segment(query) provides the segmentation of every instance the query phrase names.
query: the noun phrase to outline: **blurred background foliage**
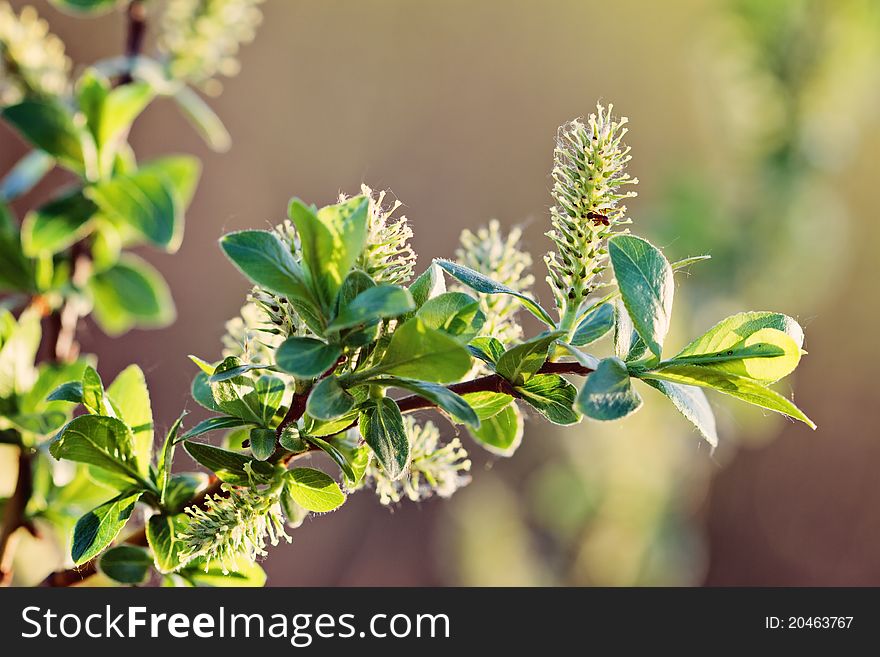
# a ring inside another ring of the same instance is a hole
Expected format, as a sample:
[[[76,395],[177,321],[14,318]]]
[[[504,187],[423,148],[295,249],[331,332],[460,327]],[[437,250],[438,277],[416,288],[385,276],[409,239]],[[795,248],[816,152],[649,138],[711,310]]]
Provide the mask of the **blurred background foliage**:
[[[243,73],[224,82],[225,94],[213,103],[234,138],[231,154],[214,156],[176,120],[169,102],[151,107],[133,132],[132,143],[146,156],[175,149],[204,157],[203,183],[190,208],[187,235],[178,256],[143,253],[167,278],[177,301],[176,325],[111,341],[93,327],[85,333],[82,350],[102,354],[101,368],[110,379],[136,354],[150,385],[159,429],[173,422],[193,373],[184,355],[217,351],[225,320],[234,315],[247,286],[223,260],[215,241],[225,230],[273,225],[292,194],[320,204],[357,191],[362,181],[398,195],[413,226],[420,265],[455,252],[460,231],[496,216],[506,228],[522,225],[525,245],[537,256],[547,249],[550,168],[555,127],[603,100],[631,119],[632,173],[641,179],[640,196],[628,205],[635,222],[674,259],[709,252],[714,260],[693,266],[678,300],[672,344],[742,306],[786,311],[806,325],[808,357],[796,378],[796,400],[821,426],[817,434],[775,418],[716,403],[722,445],[713,455],[673,409],[649,402],[640,413],[609,428],[590,421],[563,432],[534,422],[514,459],[488,458],[474,464],[474,482],[451,500],[399,506],[392,515],[369,496],[355,496],[345,508],[298,531],[293,544],[266,562],[272,584],[880,584],[880,533],[877,425],[880,415],[872,382],[880,357],[869,346],[880,314],[876,296],[878,230],[872,185],[877,176],[880,5],[872,0],[668,1],[660,13],[639,2],[548,1],[276,0],[265,3],[257,40],[240,54]],[[33,2],[77,62],[115,54],[124,26],[115,13],[88,21],[65,17],[42,1]],[[26,149],[0,126],[0,170],[8,169]],[[19,552],[47,569],[57,557],[35,542]],[[24,201],[35,202],[59,181],[51,178]],[[536,268],[538,297],[550,299],[540,266]],[[5,458],[0,451],[0,482],[7,482]]]

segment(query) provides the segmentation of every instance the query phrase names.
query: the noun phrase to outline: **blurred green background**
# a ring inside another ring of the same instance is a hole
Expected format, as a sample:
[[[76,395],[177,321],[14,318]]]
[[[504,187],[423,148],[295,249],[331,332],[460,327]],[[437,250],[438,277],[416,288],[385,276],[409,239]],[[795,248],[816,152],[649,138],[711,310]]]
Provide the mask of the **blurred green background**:
[[[607,101],[631,120],[632,173],[640,178],[639,195],[629,206],[638,231],[663,246],[671,260],[707,252],[715,257],[679,280],[671,348],[740,308],[782,310],[806,327],[808,356],[785,391],[820,425],[817,432],[713,398],[723,443],[712,455],[687,423],[649,391],[643,411],[611,427],[589,422],[562,432],[534,419],[515,459],[485,458],[475,446],[474,482],[451,500],[400,505],[391,512],[363,493],[332,515],[311,519],[264,563],[274,585],[575,584],[880,585],[880,444],[876,378],[880,355],[872,345],[879,319],[880,224],[873,200],[880,169],[880,4],[872,0],[668,1],[660,7],[644,2],[465,0],[268,0],[257,41],[242,51],[242,71],[212,103],[234,136],[233,151],[223,156],[209,153],[169,103],[156,103],[135,126],[132,142],[142,158],[171,151],[194,152],[204,159],[203,180],[190,211],[183,248],[174,256],[143,253],[168,277],[178,308],[179,321],[171,328],[108,339],[90,324],[82,334],[83,350],[98,353],[105,381],[133,360],[146,371],[158,423],[168,426],[184,406],[199,413],[188,392],[194,369],[185,355],[217,356],[225,320],[236,314],[248,287],[215,246],[223,231],[278,223],[292,194],[322,205],[362,183],[394,191],[410,219],[422,268],[434,257],[452,255],[461,230],[497,217],[506,225],[523,224],[526,244],[537,257],[545,251],[552,151],[556,126]],[[119,13],[92,20],[71,19],[41,1],[33,2],[79,63],[117,54],[123,39],[123,17]],[[24,152],[24,146],[0,126],[0,170],[7,170]],[[50,569],[54,555],[36,545],[21,552],[40,560],[31,570]],[[23,201],[31,205],[51,190],[55,177]],[[550,298],[538,265],[539,297]],[[0,488],[12,481],[0,468]]]

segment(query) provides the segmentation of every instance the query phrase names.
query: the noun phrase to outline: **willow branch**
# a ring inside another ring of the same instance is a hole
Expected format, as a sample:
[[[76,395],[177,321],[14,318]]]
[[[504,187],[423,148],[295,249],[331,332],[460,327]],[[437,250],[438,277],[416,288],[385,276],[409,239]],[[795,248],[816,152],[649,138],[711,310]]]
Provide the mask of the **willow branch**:
[[[496,373],[450,385],[447,389],[460,395],[485,391],[507,394],[518,398],[519,394],[511,383]],[[72,586],[97,573],[95,558],[82,566],[52,573],[43,582],[44,586],[59,587]],[[308,390],[294,395],[284,417],[276,429],[276,435],[280,437],[285,427],[295,423],[304,415],[308,394]],[[583,376],[590,374],[593,370],[576,362],[547,362],[539,369],[538,374],[569,374]],[[412,395],[396,400],[401,412],[407,412],[437,407],[433,402],[418,395]],[[221,489],[222,482],[214,477],[210,484],[193,498],[186,506],[195,506],[204,508],[207,497],[224,493]],[[295,453],[283,452],[279,454],[278,462],[283,465],[306,455],[316,448],[310,448],[307,452]],[[124,542],[137,545],[146,545],[145,529],[142,528],[127,537]],[[357,425],[356,421],[349,426],[343,432]]]

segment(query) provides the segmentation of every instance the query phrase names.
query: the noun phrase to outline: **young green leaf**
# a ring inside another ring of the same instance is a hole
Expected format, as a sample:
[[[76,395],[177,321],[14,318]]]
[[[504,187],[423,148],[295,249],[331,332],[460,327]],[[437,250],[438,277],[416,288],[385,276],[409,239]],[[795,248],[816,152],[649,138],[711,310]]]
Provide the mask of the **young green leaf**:
[[[333,511],[345,502],[346,497],[336,482],[328,475],[320,470],[309,468],[293,468],[286,474],[286,489],[293,500],[300,506],[309,511],[320,513]]]
[[[489,391],[478,391],[480,392],[467,393],[462,396],[464,400],[468,403],[481,421],[488,419],[499,413],[513,401],[513,397],[507,394]]]
[[[586,315],[577,327],[572,337],[570,344],[577,346],[586,346],[598,340],[608,333],[614,326],[614,306],[610,303],[605,303]]]
[[[160,573],[171,573],[180,567],[180,553],[183,543],[176,536],[186,527],[186,517],[182,514],[167,515],[163,514],[157,514],[150,517],[146,524],[145,531],[148,544],[152,552],[154,565]]]
[[[496,338],[489,336],[480,336],[471,340],[468,346],[469,351],[476,357],[493,367],[497,364],[498,359],[502,356],[505,350],[502,342]]]
[[[149,551],[144,548],[130,545],[120,545],[107,550],[100,558],[98,562],[98,568],[106,576],[120,583],[131,585],[143,584],[147,579],[154,560]]]
[[[227,483],[237,486],[248,486],[269,483],[277,476],[276,466],[265,462],[256,460],[242,454],[223,449],[206,444],[190,441],[184,441],[184,449],[193,459],[215,473],[218,478]]]
[[[389,377],[372,380],[371,383],[396,387],[408,390],[433,403],[439,408],[446,412],[456,421],[474,427],[478,427],[480,423],[478,416],[464,398],[441,385],[418,380],[399,377]]]
[[[118,419],[93,415],[84,415],[75,418],[65,425],[50,445],[50,453],[56,458],[94,465],[123,477],[133,485],[148,488],[140,474],[140,469],[133,448],[134,439],[130,429]]]
[[[253,283],[275,293],[286,297],[292,301],[297,300],[309,308],[314,308],[314,299],[306,284],[303,268],[294,258],[290,250],[276,234],[267,231],[253,230],[246,230],[225,234],[220,241],[221,249],[239,271]]]
[[[94,273],[87,284],[93,298],[95,320],[108,335],[121,335],[135,326],[159,328],[172,324],[176,316],[176,310],[167,283],[156,269],[144,260],[132,254],[124,254],[115,265],[105,271]]]
[[[459,379],[467,373],[471,366],[471,357],[469,352],[460,342],[440,331],[426,327],[420,318],[416,317],[405,322],[394,331],[390,343],[377,368],[381,372],[409,378],[442,383]]]
[[[420,308],[427,300],[445,292],[446,291],[445,280],[440,269],[433,263],[409,285],[409,290],[415,303],[416,308]]]
[[[194,378],[191,387],[191,395],[195,401],[208,410],[219,413],[223,411],[216,402],[213,397],[209,381],[209,377],[203,372],[198,372]]]
[[[76,566],[81,565],[98,554],[113,541],[128,521],[143,491],[132,493],[123,493],[88,512],[79,519],[74,528],[71,556]]]
[[[605,421],[621,419],[637,411],[642,406],[642,400],[638,393],[633,389],[625,363],[618,358],[613,357],[601,360],[595,371],[587,379],[576,399],[576,407],[586,416],[596,420]]]
[[[179,247],[182,239],[184,218],[177,196],[165,177],[154,171],[141,170],[128,175],[119,175],[86,188],[85,195],[99,207],[103,214],[120,226],[133,231],[148,242],[169,252],[175,252]]]
[[[486,320],[485,314],[480,310],[479,301],[467,294],[460,292],[447,292],[427,300],[418,310],[416,314],[429,328],[439,330],[461,340],[466,341],[476,337]]]
[[[85,197],[81,190],[76,190],[50,202],[26,214],[22,225],[21,242],[24,254],[30,257],[36,257],[42,254],[55,254],[67,248],[90,232],[93,226],[93,219],[98,207]]]
[[[344,307],[340,309],[338,316],[328,325],[327,331],[339,331],[368,323],[373,320],[398,317],[414,309],[415,305],[409,291],[401,287],[393,285],[379,285],[363,291]]]
[[[84,165],[83,151],[81,141],[81,133],[76,127],[70,114],[60,103],[49,100],[28,99],[16,105],[7,107],[0,111],[0,115],[21,133],[31,144],[52,156],[65,166],[79,173],[83,171]]]
[[[311,435],[307,435],[302,438],[317,447],[328,455],[337,465],[347,479],[354,480],[356,476],[353,466],[345,452],[336,445],[319,437]]]
[[[564,331],[553,331],[532,338],[505,351],[498,359],[495,370],[503,377],[515,385],[523,383],[530,377],[537,373],[546,361],[549,349],[553,343],[564,335]]]
[[[142,475],[147,476],[151,459],[154,433],[153,428],[153,419],[150,398],[143,371],[136,365],[130,365],[120,373],[107,389],[106,393],[119,413],[119,418],[132,428],[134,439],[134,450]]]
[[[697,429],[713,449],[717,447],[718,441],[714,414],[703,391],[699,387],[666,381],[650,379],[644,379],[644,382],[664,394],[673,404]]]
[[[83,404],[88,412],[94,415],[101,415],[115,417],[114,411],[106,397],[103,383],[100,376],[94,368],[88,366],[84,369],[81,381]]]
[[[206,563],[202,559],[187,563],[185,568],[177,572],[194,586],[219,587],[227,588],[232,587],[264,587],[266,580],[265,571],[256,563],[245,560],[239,562],[235,571],[229,571],[225,564],[218,561],[213,561]]]
[[[797,366],[801,357],[801,349],[791,336],[775,328],[764,328],[756,331],[740,342],[727,348],[715,352],[677,357],[668,362],[672,364],[694,364],[713,368],[767,383],[775,382],[791,373]]]
[[[362,409],[359,424],[361,434],[376,456],[389,478],[396,479],[403,474],[409,461],[409,441],[405,431],[403,420],[397,404],[389,398],[384,398],[367,403]]]
[[[209,478],[207,474],[202,472],[185,472],[187,473],[172,474],[165,489],[164,508],[170,512],[179,512],[186,506],[188,506],[197,492],[204,489],[209,484]]]
[[[366,244],[368,199],[358,196],[343,202],[317,210],[304,204],[298,199],[292,199],[289,206],[289,216],[296,228],[300,238],[303,260],[312,288],[325,310],[329,310],[339,289]]]
[[[615,305],[614,344],[614,349],[616,356],[628,363],[641,359],[649,351],[646,344],[635,330],[629,314],[622,302],[618,301]]]
[[[750,379],[712,368],[695,365],[666,366],[660,370],[648,372],[638,375],[644,379],[654,379],[710,388],[740,399],[754,405],[787,415],[803,422],[811,428],[816,430],[816,425],[799,409],[790,401],[778,393]]]
[[[256,459],[260,461],[265,461],[274,453],[276,442],[276,435],[274,430],[254,427],[250,431],[249,436],[251,452]]]
[[[636,331],[655,355],[660,356],[663,342],[669,328],[674,292],[673,274],[672,269],[665,257],[658,249],[645,240],[631,235],[616,235],[608,240],[609,254],[622,299],[631,318]]]
[[[48,402],[57,401],[65,401],[80,404],[83,400],[83,389],[81,381],[69,381],[60,385],[51,392],[46,398]]]
[[[215,416],[206,419],[200,422],[182,436],[180,440],[190,439],[216,430],[228,429],[243,426],[248,426],[248,422],[240,418],[232,416]]]
[[[779,330],[789,335],[796,342],[799,347],[803,346],[804,335],[801,327],[793,318],[780,313],[760,311],[739,313],[728,317],[718,323],[701,336],[686,346],[676,357],[719,351],[738,343],[760,329],[771,328]]]
[[[106,96],[102,105],[95,135],[96,145],[101,153],[102,169],[107,172],[112,165],[118,143],[126,138],[133,122],[151,101],[154,97],[155,93],[151,86],[144,82],[136,81],[112,89]]]
[[[573,408],[578,392],[574,386],[559,375],[551,374],[539,374],[533,376],[523,383],[515,388],[521,398],[538,411],[547,419],[556,425],[571,425],[580,422],[580,416]]]
[[[474,439],[490,452],[507,457],[511,456],[519,446],[523,437],[524,425],[522,415],[515,404],[509,404],[498,413],[484,420],[479,429],[471,429],[470,432]]]
[[[511,288],[495,281],[476,271],[457,263],[442,259],[435,259],[435,263],[452,276],[475,291],[487,294],[504,294],[516,297],[529,312],[549,326],[554,327],[555,323],[551,316],[534,299]]]
[[[336,344],[328,344],[315,338],[294,336],[286,339],[276,350],[276,364],[280,369],[301,379],[308,379],[317,377],[326,372],[336,364],[342,353],[341,347]]]
[[[355,407],[356,399],[342,387],[336,377],[331,375],[319,381],[312,389],[307,400],[306,412],[313,417],[320,420],[333,420],[348,413]]]
[[[190,204],[195,192],[201,172],[201,164],[198,158],[184,155],[172,155],[151,160],[140,165],[139,170],[157,174],[166,181],[174,193],[182,210],[187,208]]]

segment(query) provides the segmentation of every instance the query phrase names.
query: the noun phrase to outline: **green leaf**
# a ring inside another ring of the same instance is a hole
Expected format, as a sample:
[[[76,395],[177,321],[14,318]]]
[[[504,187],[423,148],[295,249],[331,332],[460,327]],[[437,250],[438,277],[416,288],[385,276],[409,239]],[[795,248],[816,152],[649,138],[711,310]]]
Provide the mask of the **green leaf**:
[[[350,490],[354,490],[361,484],[372,458],[372,451],[369,446],[361,442],[359,434],[355,432],[348,432],[337,437],[334,444],[339,451],[345,458],[353,473],[351,477],[347,475],[344,476],[344,484]]]
[[[167,283],[158,271],[149,263],[137,256],[127,253],[111,268],[94,274],[89,280],[88,286],[93,298],[95,320],[108,335],[114,336],[122,334],[134,327],[159,328],[170,325],[176,317],[176,309]]]
[[[275,479],[278,471],[274,465],[253,459],[240,453],[222,449],[211,445],[190,441],[184,441],[184,449],[193,459],[213,472],[224,482],[237,486],[247,486],[270,483]]]
[[[671,268],[675,271],[686,268],[695,263],[711,259],[711,255],[699,255],[685,258],[671,263]]]
[[[294,258],[289,248],[273,233],[267,231],[247,230],[227,234],[221,238],[220,244],[223,251],[241,273],[253,283],[292,300],[296,299],[310,307],[315,307],[312,294],[306,285],[304,269]]]
[[[177,103],[180,109],[209,147],[216,152],[227,152],[231,146],[231,138],[222,121],[213,110],[197,93],[187,86],[182,86],[172,97]]]
[[[578,391],[574,386],[559,375],[551,374],[539,374],[530,378],[524,383],[515,388],[521,398],[537,410],[547,419],[557,425],[570,425],[578,423],[581,419],[573,407]]]
[[[170,573],[180,567],[180,553],[183,543],[177,536],[186,527],[186,517],[182,514],[169,515],[163,514],[157,514],[150,517],[145,528],[146,537],[153,554],[153,561],[156,568],[160,573]]]
[[[206,419],[200,422],[184,434],[181,439],[187,439],[196,437],[212,431],[232,428],[249,425],[248,422],[240,418],[232,416],[215,416]]]
[[[160,504],[165,505],[167,496],[167,490],[171,481],[173,461],[176,444],[181,441],[178,437],[186,411],[183,411],[166,434],[162,447],[158,455],[156,463],[156,480],[160,493],[159,498]]]
[[[427,300],[445,292],[446,290],[445,281],[441,271],[437,266],[432,263],[429,267],[410,284],[408,288],[413,298],[416,308],[420,308]]]
[[[644,382],[664,394],[682,414],[690,421],[713,448],[717,447],[718,441],[714,414],[703,391],[699,387],[665,381],[649,379],[644,379]]]
[[[37,310],[32,307],[25,310],[20,314],[17,322],[9,311],[0,308],[0,380],[0,399],[23,393],[30,389],[33,381],[33,364],[40,344],[41,332],[40,317]],[[8,328],[8,332],[4,330],[4,323]]]
[[[56,458],[94,465],[121,476],[134,485],[148,488],[140,474],[140,470],[133,447],[134,439],[130,429],[118,419],[94,415],[84,415],[75,418],[65,425],[50,445],[50,453]]]
[[[132,229],[141,237],[150,243],[169,252],[175,252],[179,247],[183,236],[184,222],[183,211],[174,189],[164,176],[155,171],[141,170],[128,175],[118,175],[85,189],[86,196],[94,202],[108,218],[118,225]]]
[[[800,359],[804,336],[801,328],[795,320],[783,314],[770,312],[746,312],[731,316],[721,321],[704,334],[692,342],[673,358],[672,362],[704,365],[709,364],[716,369],[766,382],[772,382],[781,379],[795,369]]]
[[[236,570],[229,572],[225,565],[217,560],[206,563],[202,560],[191,562],[178,573],[185,577],[188,581],[197,586],[218,587],[226,588],[233,587],[261,587],[265,585],[266,579],[266,574],[258,564],[242,559],[238,564]]]
[[[351,302],[341,309],[339,314],[327,327],[327,331],[338,331],[365,324],[376,319],[394,318],[414,309],[415,305],[409,292],[404,288],[394,285],[379,285],[365,290],[355,297]]]
[[[298,231],[304,264],[313,289],[325,310],[329,310],[340,287],[366,244],[369,200],[362,196],[356,196],[343,202],[325,207],[317,211],[305,205],[298,199],[292,199],[289,206],[289,216]]]
[[[233,378],[214,382],[210,384],[213,399],[224,413],[238,417],[250,423],[266,426],[270,423],[281,402],[284,391],[284,383],[276,377],[265,375],[255,380],[250,377],[240,375]],[[235,357],[228,357],[217,366],[213,376],[241,367],[241,361]]]
[[[74,530],[71,555],[75,565],[80,565],[91,559],[99,553],[113,541],[128,521],[142,492],[132,493],[123,493],[88,512],[77,521]]]
[[[627,363],[633,362],[643,357],[648,350],[647,345],[635,330],[629,314],[622,302],[617,302],[615,309],[614,342],[614,350],[616,355]]]
[[[69,112],[56,102],[48,100],[28,99],[16,105],[4,108],[0,115],[22,134],[24,138],[36,147],[52,156],[65,166],[82,173],[84,165],[83,151],[79,131],[76,127]]]
[[[102,380],[100,376],[96,370],[89,365],[84,369],[81,381],[82,393],[82,402],[88,412],[94,415],[101,415],[115,417],[115,413],[106,396]]]
[[[469,351],[476,357],[482,360],[493,367],[497,364],[498,359],[502,356],[505,350],[502,342],[496,338],[489,336],[481,336],[471,340],[468,346]]]
[[[35,257],[41,254],[55,254],[67,248],[87,234],[91,229],[97,208],[94,203],[84,197],[81,190],[77,190],[44,205],[38,209],[27,213],[22,224],[21,240],[23,252],[30,257]]]
[[[426,301],[419,309],[416,314],[429,328],[438,330],[464,341],[470,340],[476,336],[486,320],[486,315],[479,309],[479,301],[467,294],[460,292],[447,292],[434,297]]]
[[[707,354],[697,354],[673,359],[668,363],[677,364],[694,364],[713,368],[767,383],[775,382],[791,373],[797,366],[801,357],[801,350],[789,335],[773,328],[765,328],[757,331],[741,342],[721,351]]]
[[[206,409],[216,412],[223,412],[214,400],[209,381],[209,377],[204,372],[200,372],[194,377],[191,388],[191,394],[194,400]]]
[[[515,404],[509,404],[498,413],[484,420],[478,430],[471,429],[470,433],[483,447],[492,453],[507,457],[511,456],[519,446],[523,437],[524,425],[521,413]]]
[[[148,577],[150,569],[153,565],[153,559],[149,551],[144,548],[128,545],[120,545],[107,550],[100,558],[98,562],[99,570],[108,577],[123,584],[135,585],[145,583]]]
[[[188,473],[172,474],[165,489],[164,507],[171,512],[180,512],[185,506],[189,506],[191,501],[197,492],[206,488],[209,482],[209,478],[207,474],[202,472],[186,472]]]
[[[319,381],[312,389],[307,400],[306,412],[313,417],[320,420],[332,420],[346,414],[355,407],[356,401],[353,396],[343,389],[336,377],[331,375]]]
[[[575,346],[586,346],[598,340],[608,333],[614,326],[614,308],[612,304],[608,303],[604,303],[586,316],[577,327],[571,339],[571,344]]]
[[[236,378],[248,372],[258,370],[271,368],[271,366],[254,363],[245,363],[235,367],[211,374],[208,379],[208,383],[218,383]],[[212,371],[215,369],[212,367]]]
[[[83,389],[81,381],[71,381],[63,384],[54,389],[47,398],[47,401],[65,401],[80,404],[83,400]]]
[[[463,396],[464,400],[468,403],[481,421],[488,419],[499,413],[513,401],[513,397],[507,394],[489,391],[481,391],[479,392],[467,393]]]
[[[648,372],[638,375],[643,379],[652,379],[692,385],[714,389],[760,407],[787,415],[803,422],[815,430],[817,426],[799,409],[790,401],[778,393],[752,380],[713,368],[694,365],[665,366],[662,370]]]
[[[172,155],[155,159],[140,165],[140,171],[144,171],[157,174],[165,180],[173,191],[181,209],[185,209],[190,205],[198,183],[201,171],[201,164],[198,158],[186,155]]]
[[[436,259],[433,261],[449,274],[475,291],[487,294],[504,294],[516,297],[530,313],[549,326],[554,327],[555,323],[551,316],[534,299],[511,288],[489,278],[482,274],[462,265],[444,259]]]
[[[345,453],[333,443],[312,435],[302,436],[308,442],[314,445],[327,454],[337,465],[347,479],[352,480],[356,479],[356,474],[351,463]]]
[[[281,492],[280,503],[286,519],[286,525],[293,529],[300,527],[308,516],[309,512],[294,501],[286,487]]]
[[[135,81],[112,89],[107,95],[103,102],[95,134],[96,144],[102,153],[102,158],[107,166],[104,170],[108,170],[112,163],[118,142],[125,139],[133,122],[152,100],[155,95],[153,88],[145,82]]]
[[[394,331],[390,343],[377,368],[380,371],[398,376],[443,383],[459,379],[467,373],[471,366],[471,357],[469,352],[460,342],[440,331],[428,328],[419,317],[415,317],[405,322]]]
[[[673,271],[661,251],[645,240],[631,235],[616,235],[608,240],[609,254],[623,302],[631,318],[636,331],[655,355],[660,356],[663,342],[669,328],[674,292]]]
[[[389,478],[397,479],[405,472],[409,459],[409,441],[406,434],[401,413],[396,403],[387,397],[367,403],[362,409],[359,423],[361,434],[376,456]]]
[[[132,428],[134,439],[134,452],[141,470],[141,474],[147,476],[151,459],[154,434],[153,429],[153,419],[150,398],[143,371],[136,365],[131,365],[122,371],[108,388],[106,392],[119,412],[119,418]]]
[[[280,369],[301,379],[308,379],[317,377],[334,367],[342,353],[341,347],[336,344],[328,344],[318,339],[306,337],[289,337],[276,349],[276,364]]]
[[[260,461],[265,461],[274,453],[276,442],[276,435],[274,430],[270,429],[256,428],[252,428],[249,433],[250,447],[252,453],[255,458]]]
[[[27,193],[42,180],[45,175],[55,166],[55,160],[42,150],[33,150],[20,159],[6,175],[0,183],[0,200],[11,201]]]
[[[463,397],[441,385],[418,380],[399,377],[389,377],[370,381],[373,383],[401,388],[415,393],[419,396],[431,402],[447,413],[456,421],[474,427],[478,427],[480,423],[478,416]]]
[[[613,357],[601,360],[595,370],[587,379],[576,399],[576,406],[583,414],[595,420],[606,421],[621,419],[637,411],[642,406],[642,400],[638,393],[633,389],[625,363],[618,358]]]
[[[537,373],[546,361],[548,356],[548,351],[555,341],[564,336],[565,331],[553,331],[532,338],[505,351],[498,359],[495,370],[503,377],[516,385],[520,384]]]
[[[328,475],[320,470],[309,468],[294,468],[287,473],[286,480],[287,491],[295,502],[306,510],[319,513],[323,513],[333,511],[345,502],[346,497],[336,482]]]

